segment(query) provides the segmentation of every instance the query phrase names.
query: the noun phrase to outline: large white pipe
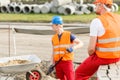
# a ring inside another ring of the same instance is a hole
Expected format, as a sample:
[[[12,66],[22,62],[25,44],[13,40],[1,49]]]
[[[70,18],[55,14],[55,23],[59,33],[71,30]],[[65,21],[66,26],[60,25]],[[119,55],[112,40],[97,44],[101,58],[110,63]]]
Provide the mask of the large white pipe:
[[[15,9],[15,6],[13,5],[14,6],[10,5],[12,6],[8,6],[8,12],[10,13],[14,13]]]
[[[119,9],[118,5],[115,3],[114,2],[112,6],[116,9],[115,10],[113,10],[117,12]]]
[[[58,8],[58,12],[59,14],[63,14],[64,12],[64,7],[65,6],[67,5],[62,5],[64,6],[61,6]]]
[[[33,7],[33,12],[36,13],[40,13],[41,11],[41,9],[43,5],[37,5]]]
[[[80,0],[80,5],[84,4],[83,3],[83,0]]]
[[[87,9],[92,12],[95,12],[95,7],[97,7],[93,4],[88,4],[87,3],[88,7]]]
[[[7,5],[3,5],[2,7],[1,5],[1,12],[3,13],[7,13],[8,11],[8,6]]]
[[[88,11],[88,5],[84,4],[79,6],[79,11],[81,11],[85,13],[86,14],[90,14],[91,13],[89,9]]]
[[[41,8],[41,13],[49,13],[50,11],[50,9],[52,5],[49,3],[45,3]]]
[[[72,0],[53,0],[53,6],[59,7],[57,6],[65,5],[69,3],[72,3]]]
[[[63,11],[64,15],[67,15],[74,14],[75,10],[75,7],[70,5],[66,5],[64,8],[64,13]]]
[[[32,8],[31,5],[27,5],[27,4],[23,6],[23,13],[27,14],[25,13],[31,13],[32,12]]]
[[[23,3],[22,2],[18,2],[17,5],[23,5]]]
[[[115,8],[112,4],[111,12],[115,12]]]
[[[50,10],[52,13],[58,13],[58,7],[52,6]]]
[[[11,2],[13,3],[8,4],[8,12],[10,13],[14,13],[15,6],[17,5],[16,2]]]
[[[23,5],[17,5],[16,7],[15,5],[14,12],[17,13],[21,13],[23,9]]]

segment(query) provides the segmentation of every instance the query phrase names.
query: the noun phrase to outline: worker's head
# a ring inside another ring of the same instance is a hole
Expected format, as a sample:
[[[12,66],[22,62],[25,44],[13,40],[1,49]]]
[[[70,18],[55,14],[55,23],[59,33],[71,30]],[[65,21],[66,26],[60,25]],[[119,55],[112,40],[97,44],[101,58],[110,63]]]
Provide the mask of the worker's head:
[[[96,14],[100,14],[105,8],[106,11],[110,11],[113,3],[113,0],[96,0],[93,2],[96,6]]]
[[[94,4],[99,3],[105,4],[108,5],[106,4],[112,5],[113,4],[113,0],[95,0],[94,3]]]
[[[63,28],[63,22],[62,17],[58,16],[53,16],[52,21],[52,26],[53,30],[57,32],[58,31]]]
[[[52,24],[56,24],[58,25],[61,24],[59,25],[63,24],[63,22],[62,17],[58,16],[53,16],[52,20]]]

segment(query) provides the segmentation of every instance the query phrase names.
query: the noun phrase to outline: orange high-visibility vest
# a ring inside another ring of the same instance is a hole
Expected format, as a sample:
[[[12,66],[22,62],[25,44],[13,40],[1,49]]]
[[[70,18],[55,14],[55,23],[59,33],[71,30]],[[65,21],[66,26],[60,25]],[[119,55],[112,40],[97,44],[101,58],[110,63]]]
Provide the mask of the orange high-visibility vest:
[[[61,57],[63,57],[62,60],[64,61],[69,60],[73,60],[73,55],[74,57],[73,53],[68,53],[66,50],[66,48],[70,46],[72,44],[70,40],[70,35],[71,33],[67,31],[64,31],[62,34],[61,38],[59,41],[58,34],[55,34],[52,38],[53,49],[54,53],[54,58],[53,56],[54,60],[54,61],[58,61]]]
[[[100,16],[97,17],[101,20],[101,21],[103,25],[105,30],[105,34],[103,36],[99,37],[98,38],[96,46],[96,53],[98,57],[103,58],[110,58],[108,59],[112,58],[110,59],[116,58],[120,58],[120,17],[119,15],[108,12],[106,12],[106,13]]]

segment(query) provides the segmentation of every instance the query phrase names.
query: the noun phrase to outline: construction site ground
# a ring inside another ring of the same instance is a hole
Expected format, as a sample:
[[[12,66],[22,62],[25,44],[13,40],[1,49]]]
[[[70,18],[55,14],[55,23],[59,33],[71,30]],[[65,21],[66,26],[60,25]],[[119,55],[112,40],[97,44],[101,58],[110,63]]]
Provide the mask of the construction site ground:
[[[52,35],[39,35],[31,34],[17,33],[13,34],[12,30],[6,29],[0,29],[0,55],[1,59],[3,57],[15,56],[24,55],[34,54],[38,56],[42,61],[50,61],[51,57],[52,51],[51,39]],[[89,38],[89,33],[85,33],[87,34],[75,34],[79,39],[83,41],[84,45],[83,47],[74,51],[75,55],[74,58],[74,62],[82,62],[88,55],[87,50]],[[41,79],[43,80],[47,80],[48,79],[43,78],[45,79]],[[16,54],[15,51],[15,45],[16,47]],[[14,39],[15,41],[17,43],[14,43]],[[50,80],[50,77],[49,79],[48,80]],[[55,79],[51,79],[52,80],[53,80]],[[40,70],[42,70],[41,68]],[[48,69],[48,66],[47,67]]]

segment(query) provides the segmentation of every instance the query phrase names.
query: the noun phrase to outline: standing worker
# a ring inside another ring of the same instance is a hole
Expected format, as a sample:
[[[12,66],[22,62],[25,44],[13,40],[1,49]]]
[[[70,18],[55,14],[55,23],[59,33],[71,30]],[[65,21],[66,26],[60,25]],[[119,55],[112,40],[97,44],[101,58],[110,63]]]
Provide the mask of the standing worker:
[[[76,69],[75,74],[75,80],[88,80],[98,69],[100,65],[106,65],[112,63],[114,63],[120,60],[120,15],[110,12],[113,1],[111,0],[97,0],[93,3],[96,5],[96,13],[98,16],[97,18],[93,19],[90,25],[90,38],[89,42],[88,51],[89,57]]]
[[[78,48],[82,47],[83,43],[70,32],[68,31],[64,31],[63,28],[63,21],[61,17],[59,16],[54,16],[52,19],[52,28],[55,33],[52,38],[53,52],[52,58],[53,62],[52,63],[54,64],[61,59],[61,60],[55,67],[56,71],[56,75],[58,79],[63,80],[74,80],[74,74],[73,61],[72,63],[74,55],[73,50],[77,49]]]

